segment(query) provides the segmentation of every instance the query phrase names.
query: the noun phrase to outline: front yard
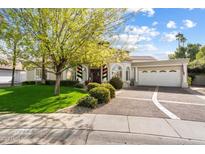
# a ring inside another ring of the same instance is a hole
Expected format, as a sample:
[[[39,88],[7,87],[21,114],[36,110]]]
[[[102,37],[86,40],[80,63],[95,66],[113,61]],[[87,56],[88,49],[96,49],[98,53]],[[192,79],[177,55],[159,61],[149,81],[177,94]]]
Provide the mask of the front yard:
[[[87,94],[86,92],[80,89],[75,88],[71,87],[61,87],[61,93],[58,97],[53,95],[53,91],[54,87],[53,86],[35,85],[30,85],[28,86],[23,86],[4,88],[0,88],[0,114],[1,112],[18,113],[50,113],[55,112],[60,109],[76,104],[78,100],[79,99]]]

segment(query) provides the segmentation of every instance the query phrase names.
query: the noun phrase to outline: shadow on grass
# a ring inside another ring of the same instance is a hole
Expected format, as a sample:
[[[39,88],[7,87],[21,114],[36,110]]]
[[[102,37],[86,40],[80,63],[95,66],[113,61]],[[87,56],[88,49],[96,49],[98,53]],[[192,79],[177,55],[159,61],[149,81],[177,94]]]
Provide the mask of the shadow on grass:
[[[80,89],[75,88],[71,87],[61,87],[61,93],[58,97],[53,95],[54,87],[52,86],[45,86],[41,85],[35,86],[37,85],[31,86],[23,86],[8,88],[0,88],[0,112],[22,113],[49,113],[57,111],[59,109],[67,107],[76,103],[78,99],[86,95],[86,92]]]

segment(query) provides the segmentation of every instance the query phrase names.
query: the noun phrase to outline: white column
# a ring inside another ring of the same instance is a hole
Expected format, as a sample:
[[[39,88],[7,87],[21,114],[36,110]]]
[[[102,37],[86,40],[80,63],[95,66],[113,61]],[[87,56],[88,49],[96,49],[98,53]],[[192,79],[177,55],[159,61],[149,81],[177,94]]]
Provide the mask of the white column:
[[[137,86],[138,82],[138,69],[139,68],[135,67],[135,83]]]
[[[182,67],[183,71],[183,75],[182,86],[183,88],[187,88],[188,87],[187,76],[187,64],[183,64]]]
[[[126,80],[126,65],[124,63],[122,66],[122,81],[125,82]]]

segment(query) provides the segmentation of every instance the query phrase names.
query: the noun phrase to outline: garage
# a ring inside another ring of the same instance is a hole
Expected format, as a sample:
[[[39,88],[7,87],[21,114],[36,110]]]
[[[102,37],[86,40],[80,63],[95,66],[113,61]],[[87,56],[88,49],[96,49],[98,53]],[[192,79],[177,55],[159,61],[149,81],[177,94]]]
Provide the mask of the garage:
[[[169,60],[141,61],[137,61],[132,63],[131,66],[135,71],[134,76],[133,74],[134,85],[139,86],[137,85],[148,86],[156,86],[175,87],[179,87],[186,88],[188,87],[187,78],[187,65],[189,61],[189,59],[173,59]]]
[[[181,67],[152,67],[148,68],[139,68],[139,85],[162,86],[176,87],[180,87],[181,85],[182,80],[181,75]]]

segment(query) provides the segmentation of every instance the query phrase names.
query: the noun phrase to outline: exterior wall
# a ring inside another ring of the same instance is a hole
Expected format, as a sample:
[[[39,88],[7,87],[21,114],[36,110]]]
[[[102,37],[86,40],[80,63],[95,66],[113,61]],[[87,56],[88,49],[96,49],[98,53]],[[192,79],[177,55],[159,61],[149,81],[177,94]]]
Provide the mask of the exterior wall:
[[[10,83],[12,78],[12,70],[0,69],[0,83]],[[26,80],[26,73],[25,71],[21,71],[17,70],[16,69],[15,74],[14,82],[18,83],[22,82]]]
[[[101,69],[101,82],[105,82],[110,80],[113,76],[112,71],[115,66],[117,66],[121,67],[122,71],[122,76],[121,78],[123,82],[123,87],[129,87],[131,84],[138,85],[139,77],[139,72],[142,68],[145,70],[149,70],[149,71],[153,69],[156,70],[170,70],[175,69],[180,70],[180,74],[181,84],[182,87],[188,87],[187,80],[187,66],[188,60],[184,59],[180,60],[173,60],[144,62],[132,62],[130,61],[118,63],[111,63],[107,65],[108,73],[108,75],[107,80],[102,80],[102,66]],[[83,83],[87,80],[89,80],[89,67],[85,65],[82,65],[85,74],[81,75],[84,77],[82,79],[77,77],[76,69],[74,68],[69,70],[65,70],[62,74],[62,76],[61,80],[65,80],[70,78],[72,75],[72,79],[74,79],[78,80],[82,83]],[[27,71],[27,80],[29,81],[36,80],[36,71],[35,69],[31,71]],[[47,73],[47,79],[51,80],[55,80],[56,79],[55,74],[51,73]],[[126,76],[126,69],[129,68],[130,70],[129,74],[129,78],[127,81]]]
[[[27,77],[27,81],[34,81],[35,79],[35,70],[28,70],[30,71],[26,71]]]
[[[42,79],[37,79],[36,74],[36,69],[32,69],[34,70],[30,70],[26,71],[26,76],[27,74],[26,80],[29,81],[33,81],[40,80]],[[56,77],[54,73],[47,72],[47,79],[50,80],[56,80]],[[62,74],[61,80],[66,80],[67,78],[67,70],[65,70]]]
[[[192,83],[193,85],[200,86],[205,86],[205,74],[201,74],[199,75],[195,75],[195,77]]]
[[[109,81],[112,77],[112,69],[116,66],[120,66],[122,69],[122,75],[123,87],[128,87],[130,86],[131,73],[132,69],[131,68],[131,62],[123,62],[121,63],[113,63],[109,64],[108,73],[108,79]],[[126,69],[129,68],[130,70],[129,78],[130,78],[129,80],[126,80]]]

